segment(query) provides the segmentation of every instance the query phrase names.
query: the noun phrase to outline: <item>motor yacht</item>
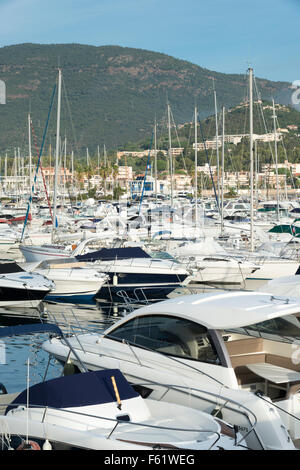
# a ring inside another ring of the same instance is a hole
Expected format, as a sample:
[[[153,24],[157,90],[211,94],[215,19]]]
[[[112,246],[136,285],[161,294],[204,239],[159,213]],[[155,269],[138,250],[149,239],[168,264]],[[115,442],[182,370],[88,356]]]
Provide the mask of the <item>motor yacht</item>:
[[[192,273],[175,260],[153,258],[140,247],[129,247],[125,248],[103,248],[95,252],[89,252],[83,255],[76,256],[77,261],[85,262],[99,271],[109,276],[109,280],[102,288],[99,292],[96,297],[99,301],[120,302],[125,299],[130,298],[137,300],[140,293],[140,298],[145,297],[148,301],[157,300],[161,300],[177,288],[187,285],[193,278]]]
[[[8,260],[0,260],[0,307],[10,307],[14,306],[19,307],[37,307],[51,291],[55,289],[55,283],[42,274],[28,272],[22,268],[19,264],[14,261]]]
[[[57,378],[45,379],[50,366],[48,361],[43,381],[30,385],[31,372],[29,357],[27,363],[27,387],[20,392],[9,393],[4,384],[0,385],[0,450],[140,450],[146,451],[161,450],[225,450],[242,450],[246,447],[241,443],[242,437],[237,430],[223,421],[201,411],[172,403],[168,404],[142,397],[128,382],[118,369],[88,372],[81,362],[82,372],[73,374],[68,364],[64,364],[63,375]],[[39,324],[1,328],[0,337],[50,333],[64,338],[67,345],[68,340],[56,324]],[[77,358],[76,352],[69,346]]]
[[[140,308],[121,319],[102,334],[90,333],[77,335],[68,339],[89,370],[94,370],[118,367],[133,386],[139,386],[145,395],[158,400],[166,400],[179,404],[189,403],[191,407],[215,414],[219,412],[226,421],[236,425],[243,434],[250,449],[281,449],[294,448],[299,445],[300,433],[300,345],[300,298],[278,298],[272,294],[257,292],[235,291],[181,296]],[[53,338],[42,346],[45,350],[61,361],[69,357],[76,365],[76,358],[72,358],[69,348],[58,338]]]
[[[31,273],[37,273],[46,277],[55,283],[55,288],[44,297],[46,301],[62,302],[73,303],[77,304],[82,303],[86,304],[92,302],[96,295],[101,289],[104,284],[109,281],[109,276],[92,268],[87,267],[85,263],[76,261],[72,263],[72,259],[60,260],[51,260],[34,263],[28,263],[22,264],[27,271]]]

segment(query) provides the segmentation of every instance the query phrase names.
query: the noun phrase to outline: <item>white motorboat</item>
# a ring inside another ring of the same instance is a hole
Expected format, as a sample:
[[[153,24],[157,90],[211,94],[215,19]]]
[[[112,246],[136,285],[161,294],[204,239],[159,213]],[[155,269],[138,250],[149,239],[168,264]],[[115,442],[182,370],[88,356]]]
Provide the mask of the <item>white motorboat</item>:
[[[166,450],[225,450],[243,450],[244,446],[239,443],[242,437],[237,430],[223,421],[201,411],[172,403],[159,402],[151,399],[144,399],[127,381],[121,372],[117,369],[66,375],[29,386],[30,376],[29,360],[27,361],[27,388],[20,393],[8,393],[4,385],[0,384],[4,394],[0,394],[0,449],[5,450],[38,450],[42,449],[67,450],[81,449],[92,450],[135,450],[151,451],[155,449]],[[63,335],[59,328],[52,324],[37,324],[15,327],[1,328],[0,337],[24,334],[46,333]],[[69,344],[66,336],[65,343]]]
[[[46,296],[45,300],[49,301],[75,303],[88,303],[92,301],[105,283],[109,280],[109,276],[92,268],[87,267],[86,263],[78,262],[67,259],[58,261],[45,261],[34,263],[26,263],[22,265],[29,273],[37,273],[46,277],[55,283],[55,288]]]
[[[10,307],[14,306],[21,307],[35,307],[39,305],[42,300],[55,288],[55,283],[43,275],[36,273],[30,273],[20,267],[16,262],[8,260],[0,260],[0,307]]]
[[[213,238],[206,238],[202,241],[194,242],[184,240],[176,242],[169,241],[167,245],[169,251],[180,263],[188,268],[193,270],[193,282],[206,283],[229,284],[243,284],[247,278],[259,270],[259,266],[252,262],[245,261],[241,259],[236,259],[228,254]]]
[[[98,251],[76,256],[76,260],[87,262],[91,266],[109,276],[109,280],[97,295],[97,299],[101,301],[120,301],[129,297],[138,300],[139,297],[150,301],[155,300],[161,300],[177,288],[187,285],[192,279],[191,271],[189,271],[178,262],[171,260],[153,258],[142,249],[138,247],[129,247],[125,248],[108,249],[104,248]]]
[[[132,384],[144,384],[144,393],[154,399],[171,401],[180,404],[188,403],[193,407],[212,413],[220,409],[225,420],[238,426],[250,449],[292,449],[300,437],[300,411],[299,386],[300,376],[299,355],[300,329],[300,300],[295,298],[277,298],[268,293],[250,292],[230,292],[225,293],[194,295],[178,297],[144,307],[134,311],[106,330],[103,335],[87,333],[71,337],[70,342],[89,370],[118,367]],[[70,357],[77,364],[68,347],[60,339],[54,338],[43,345],[45,350],[60,360]],[[265,393],[257,393],[260,389]]]

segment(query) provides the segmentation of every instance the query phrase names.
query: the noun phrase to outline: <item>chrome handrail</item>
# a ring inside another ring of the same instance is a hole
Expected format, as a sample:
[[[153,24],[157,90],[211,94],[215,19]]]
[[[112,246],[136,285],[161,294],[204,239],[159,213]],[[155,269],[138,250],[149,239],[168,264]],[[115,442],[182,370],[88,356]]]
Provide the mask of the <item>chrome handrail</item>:
[[[126,425],[139,426],[148,428],[153,429],[159,429],[165,431],[171,431],[201,433],[207,433],[216,434],[217,438],[215,442],[210,446],[209,451],[216,443],[221,437],[220,433],[214,430],[210,429],[200,429],[180,428],[150,424],[145,422],[126,421],[122,421],[117,418],[109,418],[109,417],[90,414],[80,412],[64,408],[62,409],[49,406],[39,405],[33,405],[28,408],[31,409],[40,409],[44,410],[41,421],[42,424],[48,423],[45,422],[47,413],[51,410],[78,416],[108,421],[115,423],[113,429],[108,432],[110,433],[106,436],[106,440],[110,438],[117,425],[121,424]],[[14,407],[23,407],[25,411],[27,407],[24,403],[13,403],[15,404],[7,403],[1,403],[1,406]],[[1,415],[0,417],[0,424],[1,422]]]

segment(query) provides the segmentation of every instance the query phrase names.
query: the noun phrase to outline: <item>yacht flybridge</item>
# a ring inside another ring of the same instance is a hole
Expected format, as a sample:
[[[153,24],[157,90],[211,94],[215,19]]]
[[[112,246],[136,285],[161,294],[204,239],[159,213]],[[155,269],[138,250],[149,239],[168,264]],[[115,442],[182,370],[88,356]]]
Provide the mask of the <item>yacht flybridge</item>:
[[[222,416],[224,420],[237,426],[244,436],[249,449],[289,449],[299,445],[300,435],[300,300],[296,298],[278,298],[271,294],[258,292],[232,292],[181,296],[137,309],[106,330],[103,335],[91,333],[76,335],[68,339],[88,370],[119,368],[131,384],[139,389],[144,395],[154,399],[181,404],[189,403],[191,407]],[[74,364],[79,364],[67,345],[60,338],[53,338],[42,347],[59,360],[71,359]]]

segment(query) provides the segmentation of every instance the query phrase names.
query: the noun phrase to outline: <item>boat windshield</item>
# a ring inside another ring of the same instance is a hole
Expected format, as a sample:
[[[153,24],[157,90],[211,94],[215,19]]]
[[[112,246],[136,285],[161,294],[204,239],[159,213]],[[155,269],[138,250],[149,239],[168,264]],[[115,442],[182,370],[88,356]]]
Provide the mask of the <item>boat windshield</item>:
[[[226,330],[226,333],[235,333],[249,336],[262,338],[274,341],[289,343],[300,344],[300,313],[296,315],[290,315],[283,317],[279,317],[243,327]]]
[[[210,335],[209,331],[203,326],[185,319],[164,315],[150,315],[143,317],[136,317],[117,327],[104,337],[117,341],[124,341],[134,346],[156,351],[162,354],[175,356],[219,365],[221,362],[216,350],[215,344]]]

